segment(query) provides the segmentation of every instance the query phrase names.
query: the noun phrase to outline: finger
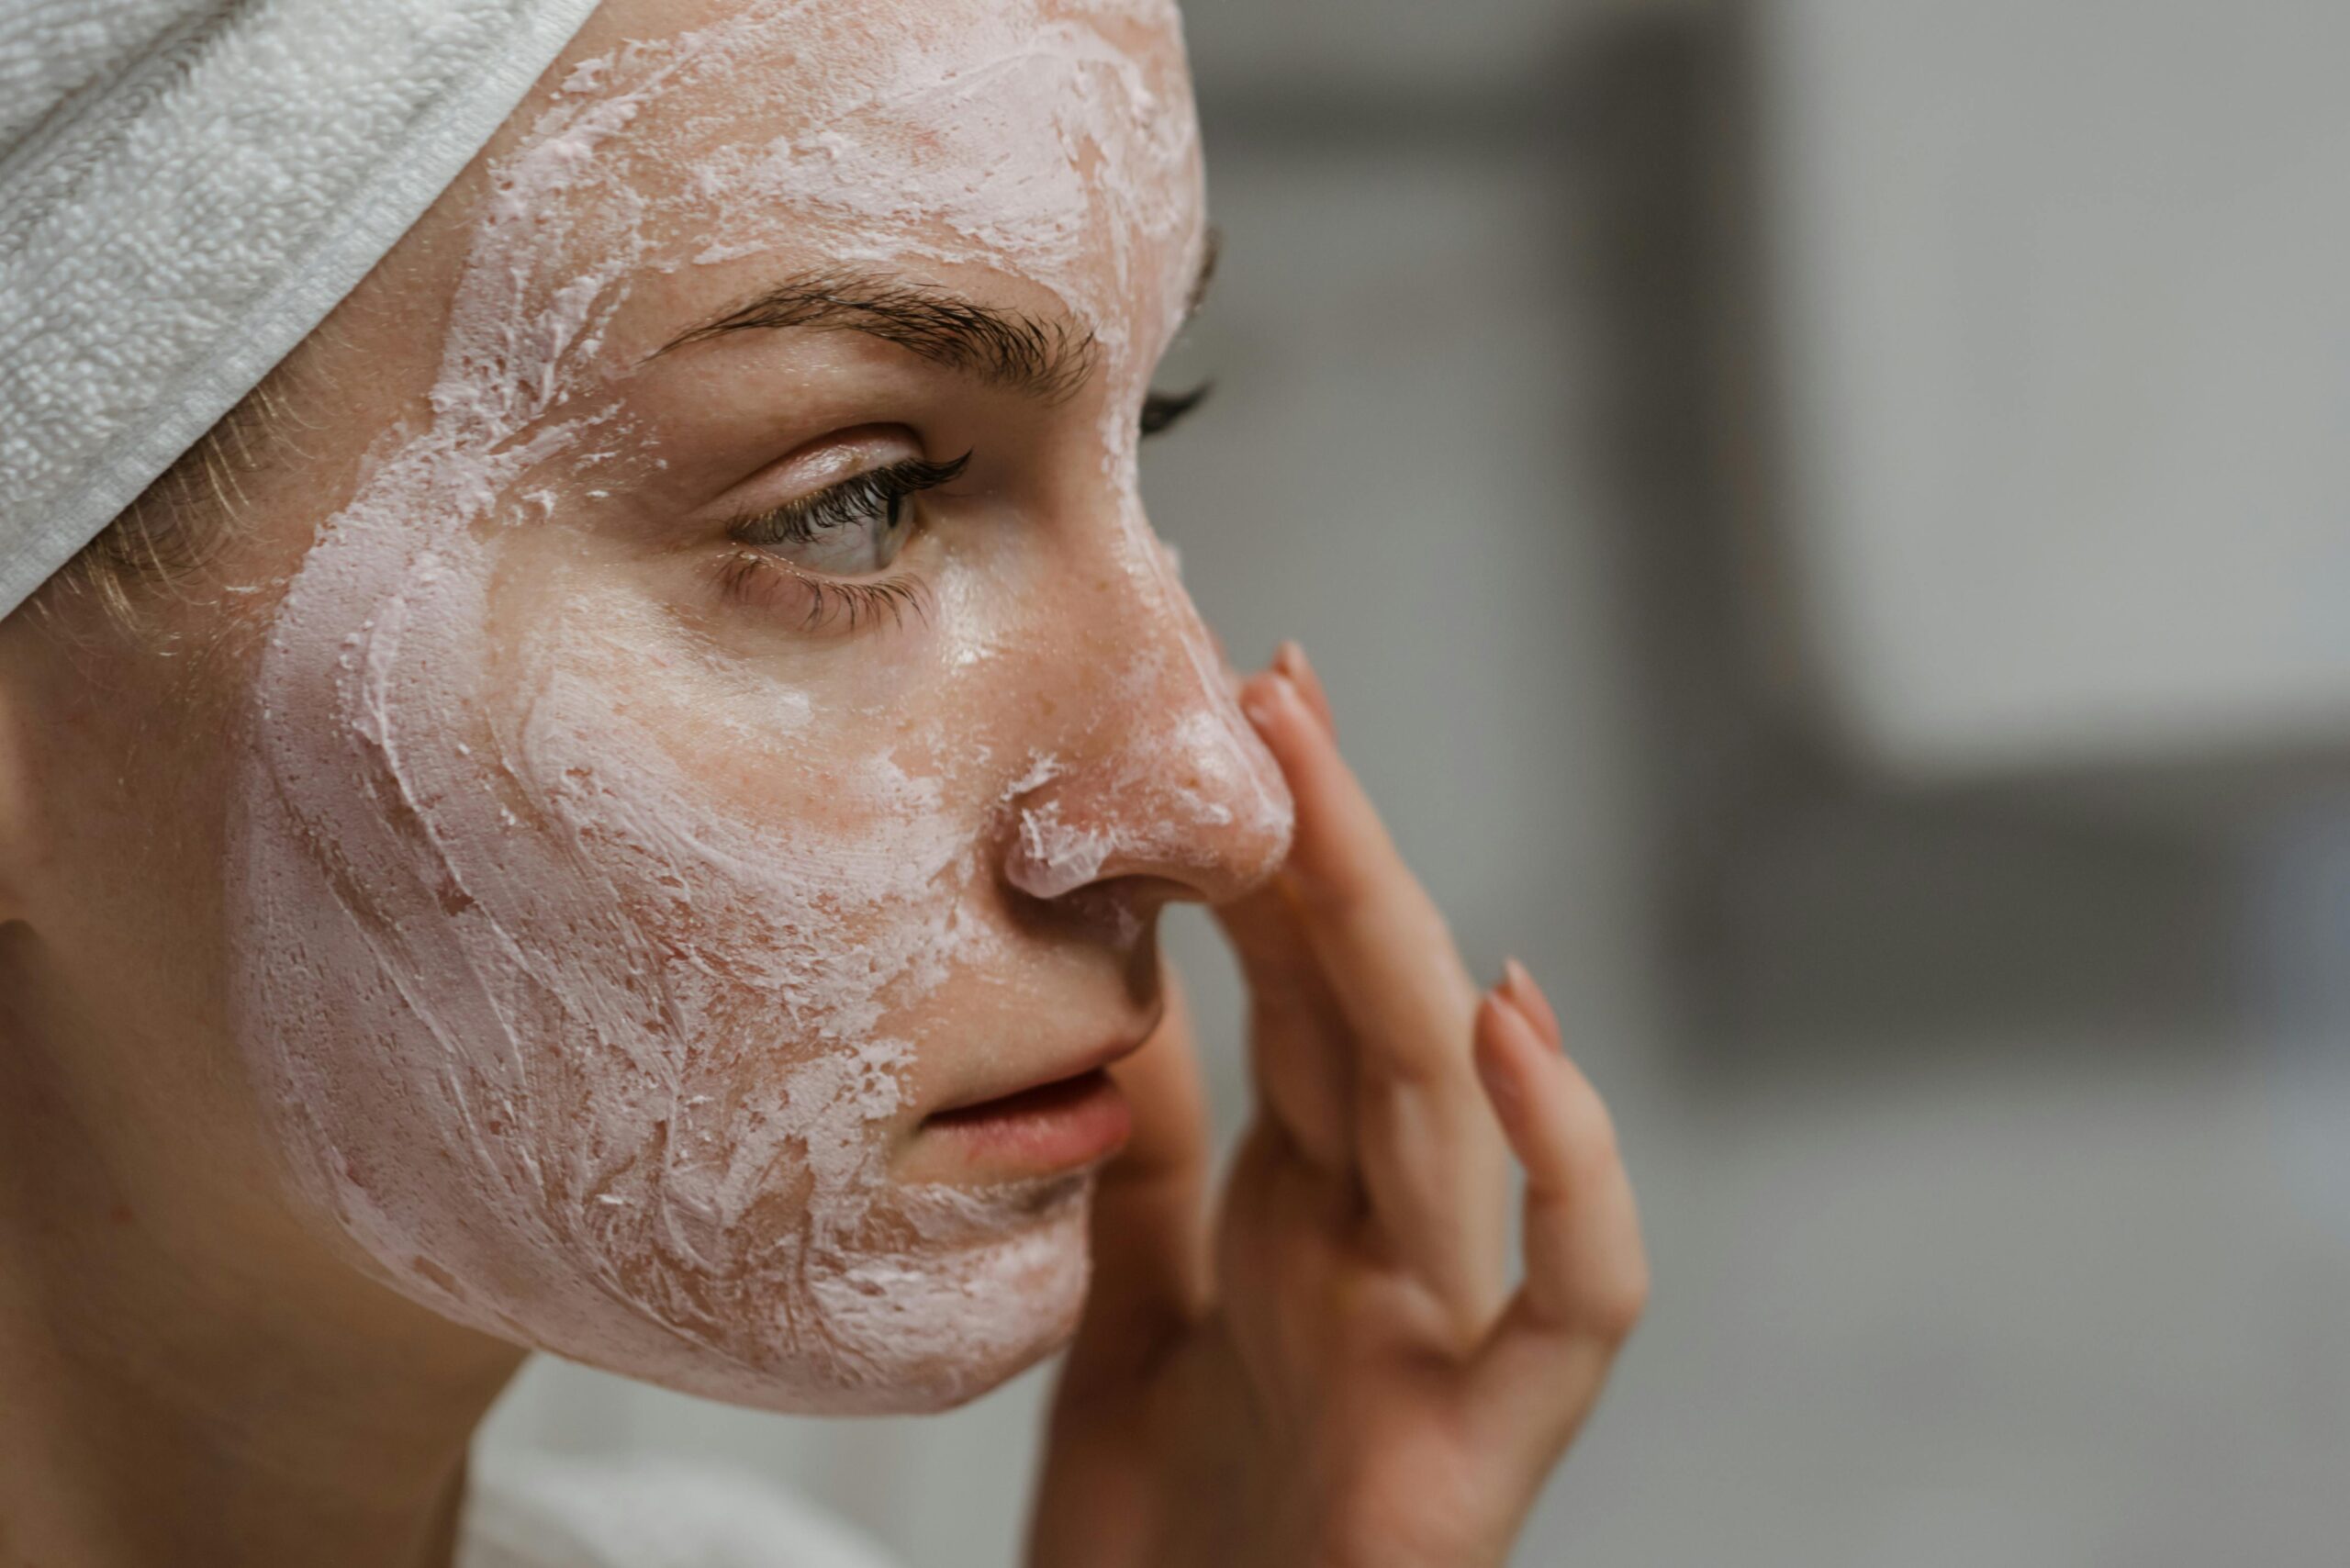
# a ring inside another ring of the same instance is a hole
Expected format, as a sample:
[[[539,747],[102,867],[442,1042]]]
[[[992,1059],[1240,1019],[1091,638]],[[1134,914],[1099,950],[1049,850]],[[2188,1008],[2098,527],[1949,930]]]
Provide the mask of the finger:
[[[1362,1196],[1350,1182],[1308,1162],[1276,1121],[1260,1116],[1245,1133],[1234,1156],[1215,1238],[1219,1311],[1256,1388],[1283,1408],[1301,1408],[1312,1402],[1301,1387],[1314,1383],[1332,1356],[1331,1283],[1358,1268],[1351,1250]]]
[[[1134,1111],[1134,1129],[1126,1148],[1097,1175],[1091,1214],[1092,1283],[1067,1374],[1072,1384],[1138,1373],[1203,1309],[1211,1288],[1206,1215],[1210,1158],[1206,1101],[1193,1049],[1187,1008],[1180,984],[1169,971],[1162,1020],[1141,1049],[1110,1070]]]
[[[1482,1337],[1503,1295],[1506,1235],[1506,1152],[1475,1081],[1469,1045],[1477,996],[1442,919],[1399,855],[1370,801],[1292,681],[1276,670],[1251,682],[1243,703],[1283,767],[1297,802],[1297,834],[1287,870],[1299,923],[1347,1024],[1353,1052],[1353,1155],[1374,1216],[1398,1262],[1416,1273],[1451,1310],[1465,1344]]]
[[[1250,1065],[1264,1113],[1280,1124],[1304,1159],[1328,1172],[1352,1172],[1351,1118],[1352,1073],[1347,1024],[1298,918],[1287,886],[1279,880],[1214,913],[1236,952],[1250,997]]]
[[[1646,1305],[1649,1273],[1634,1199],[1606,1104],[1568,1057],[1550,1047],[1534,1024],[1504,994],[1481,1005],[1476,1034],[1477,1062],[1497,1117],[1527,1174],[1524,1223],[1525,1280],[1470,1367],[1467,1392],[1471,1417],[1488,1429],[1498,1451],[1538,1451],[1544,1466],[1572,1437],[1595,1403],[1617,1351]]]
[[[1181,989],[1169,970],[1161,1021],[1139,1052],[1110,1070],[1136,1112],[1127,1148],[1097,1175],[1091,1217],[1092,1277],[1084,1313],[1054,1390],[1047,1426],[1047,1459],[1032,1518],[1030,1560],[1091,1563],[1121,1561],[1100,1550],[1108,1521],[1130,1518],[1149,1503],[1149,1387],[1186,1341],[1209,1294],[1203,1204],[1207,1169],[1207,1118]]]
[[[1552,1050],[1564,1050],[1564,1041],[1561,1023],[1547,997],[1522,963],[1513,957],[1505,962],[1505,988],[1509,999],[1534,1026]]]
[[[1301,924],[1351,1025],[1363,1036],[1367,1067],[1410,1081],[1439,1079],[1472,1091],[1467,1062],[1467,1028],[1477,995],[1438,911],[1404,861],[1370,800],[1293,682],[1277,672],[1253,679],[1244,692],[1244,707],[1281,764],[1296,801],[1296,831],[1285,872],[1295,893]]]
[[[1291,679],[1333,740],[1337,738],[1337,729],[1334,711],[1326,689],[1318,675],[1305,656],[1302,645],[1293,640],[1283,642],[1276,652],[1270,667]]]

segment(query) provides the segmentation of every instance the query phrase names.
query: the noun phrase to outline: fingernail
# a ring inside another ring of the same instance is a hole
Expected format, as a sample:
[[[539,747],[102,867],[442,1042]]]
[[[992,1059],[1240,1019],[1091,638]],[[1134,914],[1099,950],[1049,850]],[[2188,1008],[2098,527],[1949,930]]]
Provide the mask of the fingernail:
[[[1478,1074],[1489,1096],[1499,1109],[1506,1113],[1516,1111],[1520,1103],[1518,1086],[1500,1070],[1494,1047],[1482,1044],[1472,1054]],[[1488,1001],[1497,1007],[1507,1007],[1508,1003],[1497,991],[1488,994]]]
[[[1325,732],[1334,742],[1337,738],[1335,721],[1329,711],[1328,700],[1318,677],[1301,644],[1294,640],[1287,640],[1281,644],[1275,655],[1272,668],[1291,681],[1300,697],[1301,706],[1312,719],[1316,728]]]
[[[1244,713],[1261,729],[1274,722],[1282,710],[1297,700],[1294,689],[1288,684],[1287,678],[1277,670],[1270,669],[1248,682],[1248,693],[1241,704]]]
[[[1503,982],[1514,1004],[1534,1027],[1538,1036],[1559,1043],[1563,1050],[1563,1033],[1557,1014],[1540,987],[1522,962],[1513,957],[1505,962]]]

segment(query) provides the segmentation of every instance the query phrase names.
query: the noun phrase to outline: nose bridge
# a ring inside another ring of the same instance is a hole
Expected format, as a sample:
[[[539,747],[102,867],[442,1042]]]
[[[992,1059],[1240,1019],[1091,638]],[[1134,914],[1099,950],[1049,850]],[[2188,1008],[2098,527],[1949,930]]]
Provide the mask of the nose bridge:
[[[1278,766],[1238,708],[1214,642],[1161,548],[1146,534],[1134,541],[1118,591],[1105,607],[1111,622],[1090,639],[1104,656],[1080,661],[1078,702],[1085,722],[1029,776],[1005,864],[1007,880],[1034,897],[1051,899],[1117,877],[1153,876],[1179,885],[1211,903],[1235,897],[1272,873],[1287,852],[1293,808]]]

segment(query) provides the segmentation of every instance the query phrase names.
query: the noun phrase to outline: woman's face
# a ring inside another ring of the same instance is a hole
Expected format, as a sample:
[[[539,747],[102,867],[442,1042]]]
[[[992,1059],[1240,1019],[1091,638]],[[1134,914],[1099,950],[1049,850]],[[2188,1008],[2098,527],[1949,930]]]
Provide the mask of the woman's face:
[[[1197,144],[1175,15],[1161,0],[633,0],[611,3],[462,183],[303,353],[305,382],[330,389],[352,484],[327,516],[282,498],[229,557],[254,633],[240,681],[223,890],[228,1025],[308,1204],[402,1293],[499,1336],[731,1401],[810,1410],[932,1407],[991,1386],[1065,1338],[1084,1290],[1087,1174],[1123,1136],[1120,1106],[1080,1076],[1138,1044],[1157,1016],[1152,916],[1169,897],[1225,898],[1270,871],[1286,847],[1289,801],[1137,502],[1134,448],[1153,368],[1192,299],[1204,256]],[[1027,1114],[945,1114],[1071,1078]]]

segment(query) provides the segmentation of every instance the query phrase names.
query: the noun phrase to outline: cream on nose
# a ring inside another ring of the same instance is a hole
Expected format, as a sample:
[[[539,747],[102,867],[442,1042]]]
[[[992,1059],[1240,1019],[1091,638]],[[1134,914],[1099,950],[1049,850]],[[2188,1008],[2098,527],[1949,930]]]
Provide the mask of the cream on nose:
[[[1144,648],[1102,695],[1104,706],[1082,745],[1069,755],[1044,757],[1022,783],[1003,872],[1010,884],[1038,899],[1057,899],[1091,884],[1129,877],[1157,878],[1212,904],[1237,897],[1272,874],[1286,855],[1293,825],[1293,804],[1276,762],[1241,712],[1187,602],[1178,645]]]

